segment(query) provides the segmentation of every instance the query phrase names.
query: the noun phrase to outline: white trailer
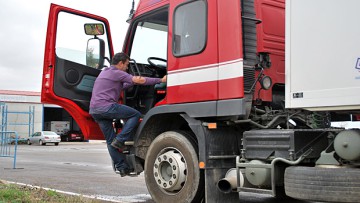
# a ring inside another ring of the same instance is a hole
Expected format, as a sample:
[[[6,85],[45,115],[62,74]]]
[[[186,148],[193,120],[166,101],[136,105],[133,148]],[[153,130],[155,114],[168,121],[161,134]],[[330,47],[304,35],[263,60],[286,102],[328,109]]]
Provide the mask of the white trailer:
[[[318,111],[331,110],[349,110],[360,109],[359,103],[360,99],[360,53],[359,49],[360,43],[360,27],[356,26],[358,23],[358,11],[360,4],[358,0],[339,1],[337,0],[287,0],[286,5],[286,96],[286,108],[301,108]],[[342,11],[340,15],[338,11]]]
[[[63,134],[68,131],[70,130],[70,122],[68,121],[51,121],[49,122],[45,122],[45,126],[44,130],[51,131],[52,131],[58,134],[59,135]]]

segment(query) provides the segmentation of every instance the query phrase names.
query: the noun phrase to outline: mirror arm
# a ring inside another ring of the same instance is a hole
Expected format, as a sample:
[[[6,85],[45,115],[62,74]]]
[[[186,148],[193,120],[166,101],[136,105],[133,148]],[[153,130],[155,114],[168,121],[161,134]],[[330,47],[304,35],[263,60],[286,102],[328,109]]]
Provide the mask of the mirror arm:
[[[109,64],[111,63],[109,58],[105,56],[104,55],[104,59],[106,59]]]
[[[103,39],[97,38],[99,40],[100,44],[100,51],[99,55],[100,53],[99,62],[99,66],[100,70],[104,65],[105,51],[105,43]]]

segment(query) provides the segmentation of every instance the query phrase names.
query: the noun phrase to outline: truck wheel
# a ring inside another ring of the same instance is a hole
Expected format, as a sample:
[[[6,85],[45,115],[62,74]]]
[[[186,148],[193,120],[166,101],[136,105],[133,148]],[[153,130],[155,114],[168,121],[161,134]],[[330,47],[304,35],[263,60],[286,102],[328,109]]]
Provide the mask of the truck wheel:
[[[168,131],[161,134],[152,142],[147,152],[145,163],[145,180],[150,194],[155,202],[201,202],[204,195],[204,174],[199,168],[197,146],[191,138],[190,136],[183,132]]]
[[[360,195],[360,169],[352,168],[329,168],[307,167],[298,167],[295,166],[289,167],[285,170],[285,175],[284,179],[285,183],[285,191],[287,195],[293,198],[305,200],[337,202],[358,202]]]

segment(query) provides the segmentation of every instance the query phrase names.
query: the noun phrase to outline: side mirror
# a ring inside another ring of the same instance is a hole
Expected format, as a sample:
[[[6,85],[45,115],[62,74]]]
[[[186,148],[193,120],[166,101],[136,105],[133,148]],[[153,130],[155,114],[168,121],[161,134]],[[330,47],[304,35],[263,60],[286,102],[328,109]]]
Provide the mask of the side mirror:
[[[86,65],[97,69],[102,69],[104,64],[105,46],[105,41],[97,37],[97,35],[103,35],[104,33],[104,25],[100,23],[85,23],[84,26],[85,34],[88,35],[92,35],[95,37],[90,39],[89,39],[87,43],[86,56]]]
[[[105,44],[104,40],[100,39],[95,37],[88,40],[87,44],[86,55],[86,65],[97,69],[102,69],[104,65],[105,45]]]
[[[84,23],[85,34],[88,35],[92,35],[96,36],[99,35],[103,35],[104,33],[104,25],[100,23],[95,23],[97,24],[91,23],[86,23],[85,25]]]

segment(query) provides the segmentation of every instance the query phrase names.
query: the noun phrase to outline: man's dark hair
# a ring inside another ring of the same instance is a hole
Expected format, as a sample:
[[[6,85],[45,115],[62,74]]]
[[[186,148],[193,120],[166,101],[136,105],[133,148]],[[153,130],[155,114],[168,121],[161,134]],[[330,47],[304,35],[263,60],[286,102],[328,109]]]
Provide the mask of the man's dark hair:
[[[112,59],[111,64],[111,65],[115,65],[119,63],[121,60],[124,64],[127,60],[130,60],[130,57],[126,54],[122,52],[118,53],[116,53]]]

